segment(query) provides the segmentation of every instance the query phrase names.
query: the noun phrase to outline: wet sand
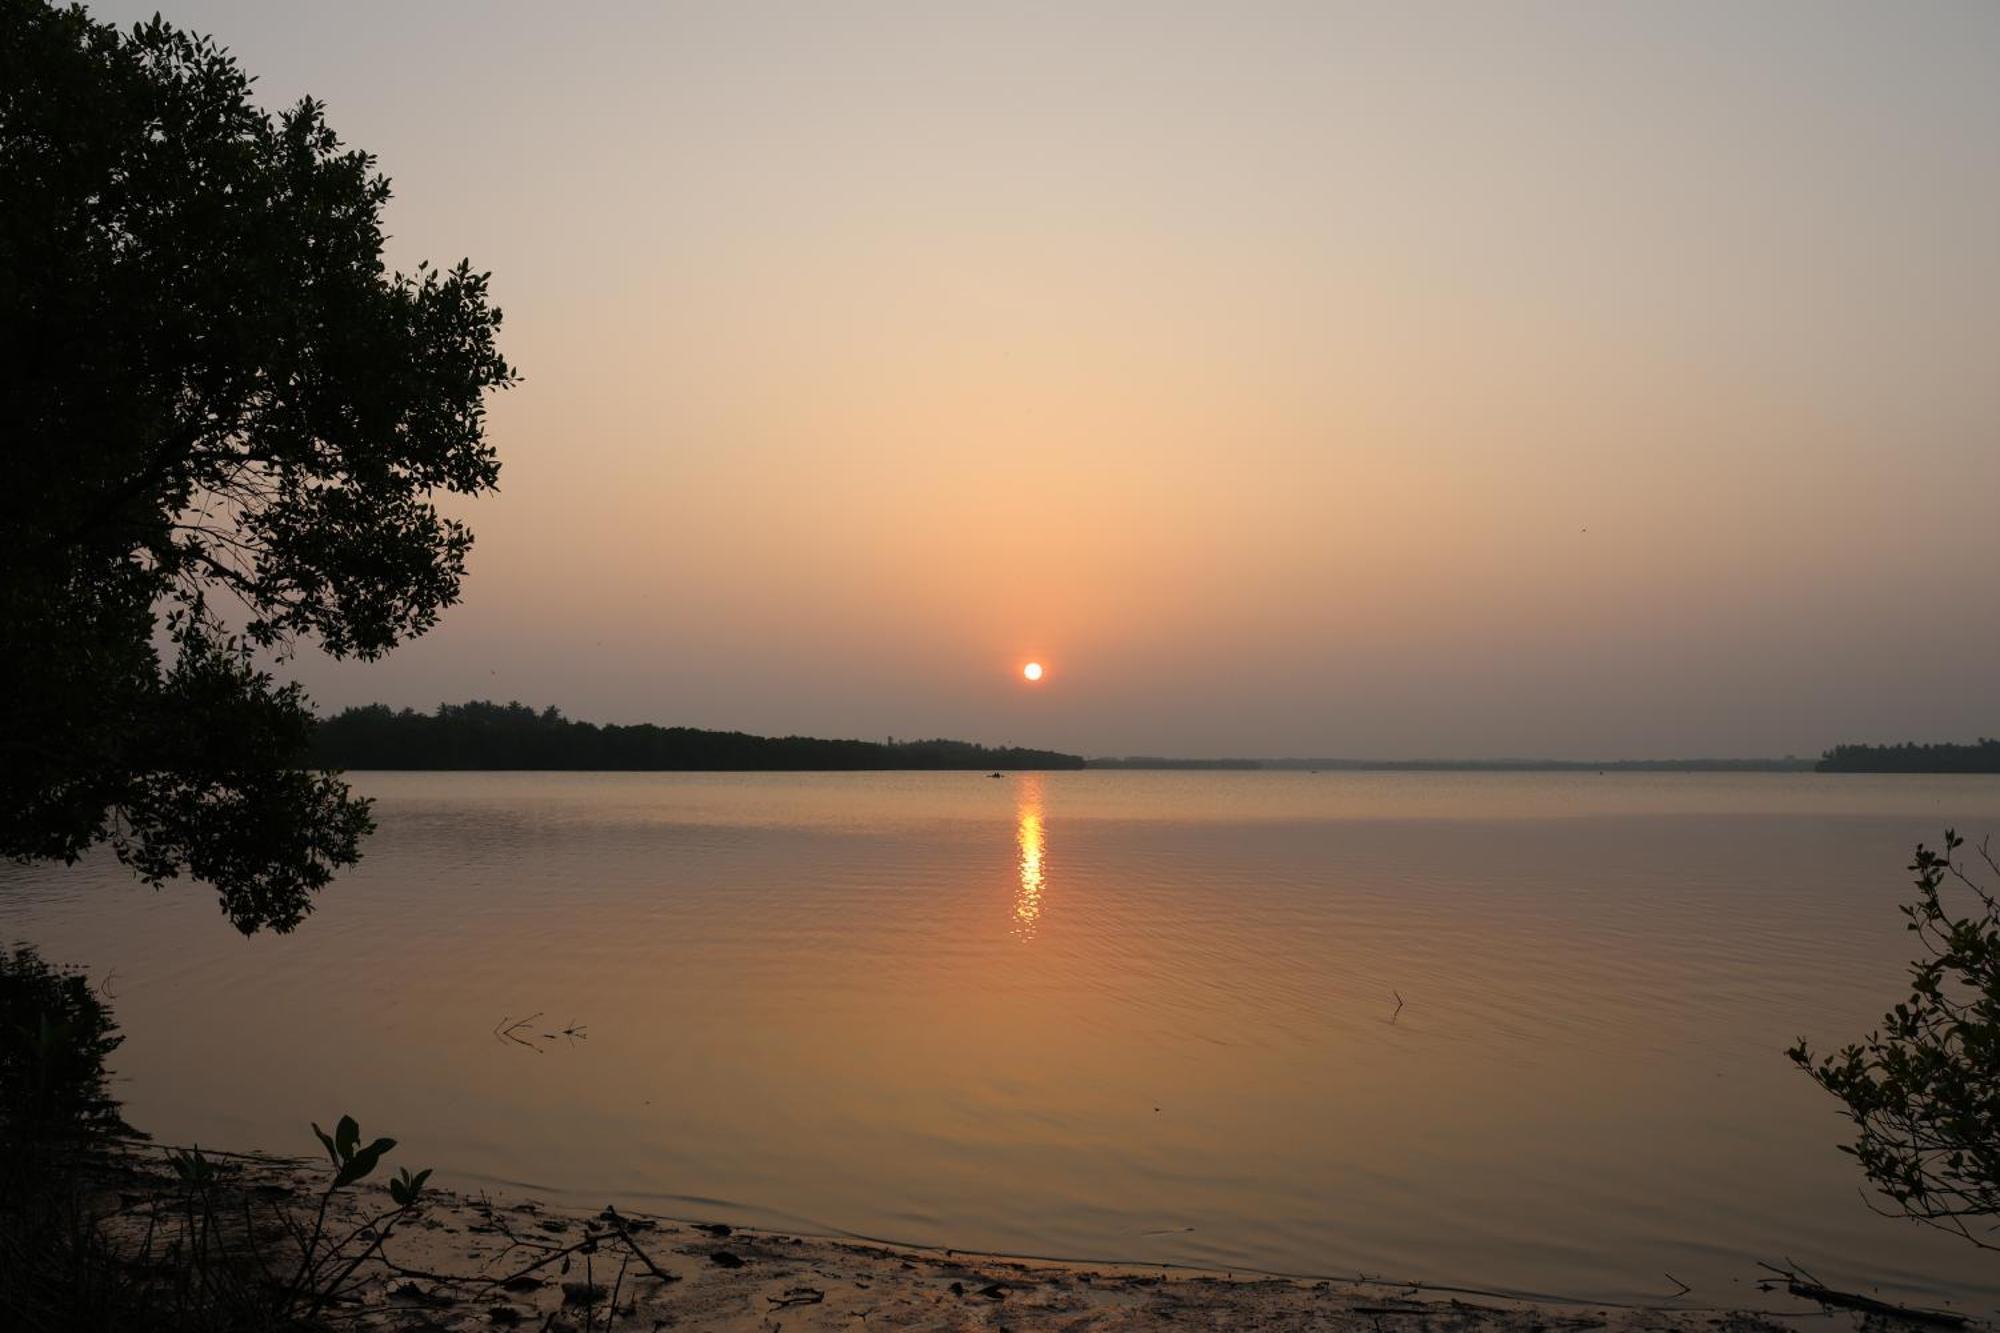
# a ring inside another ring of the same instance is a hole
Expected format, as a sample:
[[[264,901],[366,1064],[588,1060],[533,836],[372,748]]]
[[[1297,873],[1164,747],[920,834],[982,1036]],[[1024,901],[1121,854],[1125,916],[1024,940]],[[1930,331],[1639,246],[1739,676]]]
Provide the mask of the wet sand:
[[[360,1268],[338,1315],[343,1326],[379,1330],[466,1330],[514,1327],[570,1333],[588,1330],[977,1330],[1330,1329],[1391,1333],[1582,1333],[1586,1330],[1751,1333],[1797,1326],[1795,1318],[1744,1311],[1539,1303],[1432,1288],[1143,1266],[1059,1262],[760,1231],[604,1209],[593,1213],[504,1195],[472,1195],[433,1189],[391,1225],[377,1255]],[[325,1164],[248,1155],[216,1158],[231,1208],[310,1210],[326,1178]],[[121,1181],[125,1235],[176,1216],[177,1188],[158,1153],[139,1153]],[[383,1184],[373,1181],[337,1194],[330,1229],[342,1233],[394,1212]]]

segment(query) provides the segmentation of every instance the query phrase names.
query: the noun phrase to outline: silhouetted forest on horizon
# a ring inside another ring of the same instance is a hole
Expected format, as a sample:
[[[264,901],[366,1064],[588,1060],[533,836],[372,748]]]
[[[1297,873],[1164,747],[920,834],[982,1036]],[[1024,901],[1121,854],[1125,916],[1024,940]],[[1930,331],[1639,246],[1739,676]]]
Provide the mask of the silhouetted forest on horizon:
[[[724,771],[1076,769],[1085,766],[1080,756],[1020,747],[993,747],[947,739],[883,742],[791,736],[776,738],[738,732],[652,725],[599,725],[566,718],[554,707],[536,710],[518,702],[471,701],[425,713],[378,704],[351,708],[317,723],[310,753],[315,764],[337,769]]]
[[[1816,767],[1819,772],[1878,773],[2000,773],[2000,740],[1982,737],[1972,744],[1919,744],[1907,742],[1897,745],[1850,744],[1837,746],[1827,752]]]
[[[1260,770],[1330,772],[1793,772],[1812,770],[1816,761],[1788,756],[1783,758],[1744,758],[1632,759],[1599,761],[1522,758],[1448,759],[1287,758],[1269,759],[1183,759],[1136,756],[1090,759],[1086,766],[1096,769],[1137,769]]]
[[[677,726],[597,724],[569,719],[553,706],[538,710],[518,702],[469,701],[426,713],[379,704],[351,708],[317,722],[312,743],[311,763],[337,769],[700,771],[1135,769],[1369,771],[1472,771],[2000,773],[2000,740],[1983,738],[1972,744],[1838,745],[1819,758],[1561,760],[1512,758],[1445,760],[1193,758],[1142,756],[1089,758],[1055,751],[938,739],[882,742],[795,736],[773,737]]]

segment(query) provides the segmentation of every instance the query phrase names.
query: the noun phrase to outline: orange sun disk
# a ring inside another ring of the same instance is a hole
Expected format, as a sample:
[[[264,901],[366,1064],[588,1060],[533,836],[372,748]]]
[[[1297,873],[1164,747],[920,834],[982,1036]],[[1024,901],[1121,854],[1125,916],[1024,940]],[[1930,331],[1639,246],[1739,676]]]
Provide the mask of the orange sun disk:
[[[1025,679],[1031,682],[1038,681],[1043,677],[1043,666],[1037,662],[1030,662],[1024,666],[1022,673]]]

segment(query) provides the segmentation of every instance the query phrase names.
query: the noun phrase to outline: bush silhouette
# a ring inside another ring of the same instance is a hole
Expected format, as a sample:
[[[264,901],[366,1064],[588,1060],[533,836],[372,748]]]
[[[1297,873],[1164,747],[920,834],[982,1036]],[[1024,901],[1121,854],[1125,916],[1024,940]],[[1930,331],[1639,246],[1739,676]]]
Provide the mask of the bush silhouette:
[[[1948,829],[1941,854],[1919,844],[1911,868],[1916,873],[1914,901],[1899,908],[1925,952],[1912,966],[1911,995],[1885,1015],[1880,1029],[1830,1055],[1816,1057],[1801,1038],[1788,1055],[1839,1101],[1859,1133],[1844,1150],[1855,1157],[1869,1181],[1888,1199],[1892,1213],[1952,1232],[1985,1248],[2000,1248],[2000,1024],[2000,900],[1954,858],[1964,840]],[[1985,868],[2000,877],[2000,867],[1982,847]]]

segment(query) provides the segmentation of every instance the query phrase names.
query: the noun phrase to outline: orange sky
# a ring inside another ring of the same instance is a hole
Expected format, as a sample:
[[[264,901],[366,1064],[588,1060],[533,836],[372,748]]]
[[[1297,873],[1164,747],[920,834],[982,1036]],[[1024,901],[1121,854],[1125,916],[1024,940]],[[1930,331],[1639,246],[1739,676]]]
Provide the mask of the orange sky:
[[[394,262],[459,258],[490,268],[524,384],[493,404],[504,492],[467,508],[479,538],[464,601],[432,635],[372,667],[297,664],[323,706],[513,697],[587,718],[878,737],[942,734],[1100,753],[1584,756],[1807,753],[1844,739],[1963,738],[1996,730],[2000,563],[2000,7],[1870,5],[509,5],[182,3],[167,16],[232,44],[274,105],[310,91],[396,181]],[[1030,657],[1051,668],[1038,688],[1018,678]],[[155,5],[94,5],[123,20]]]

